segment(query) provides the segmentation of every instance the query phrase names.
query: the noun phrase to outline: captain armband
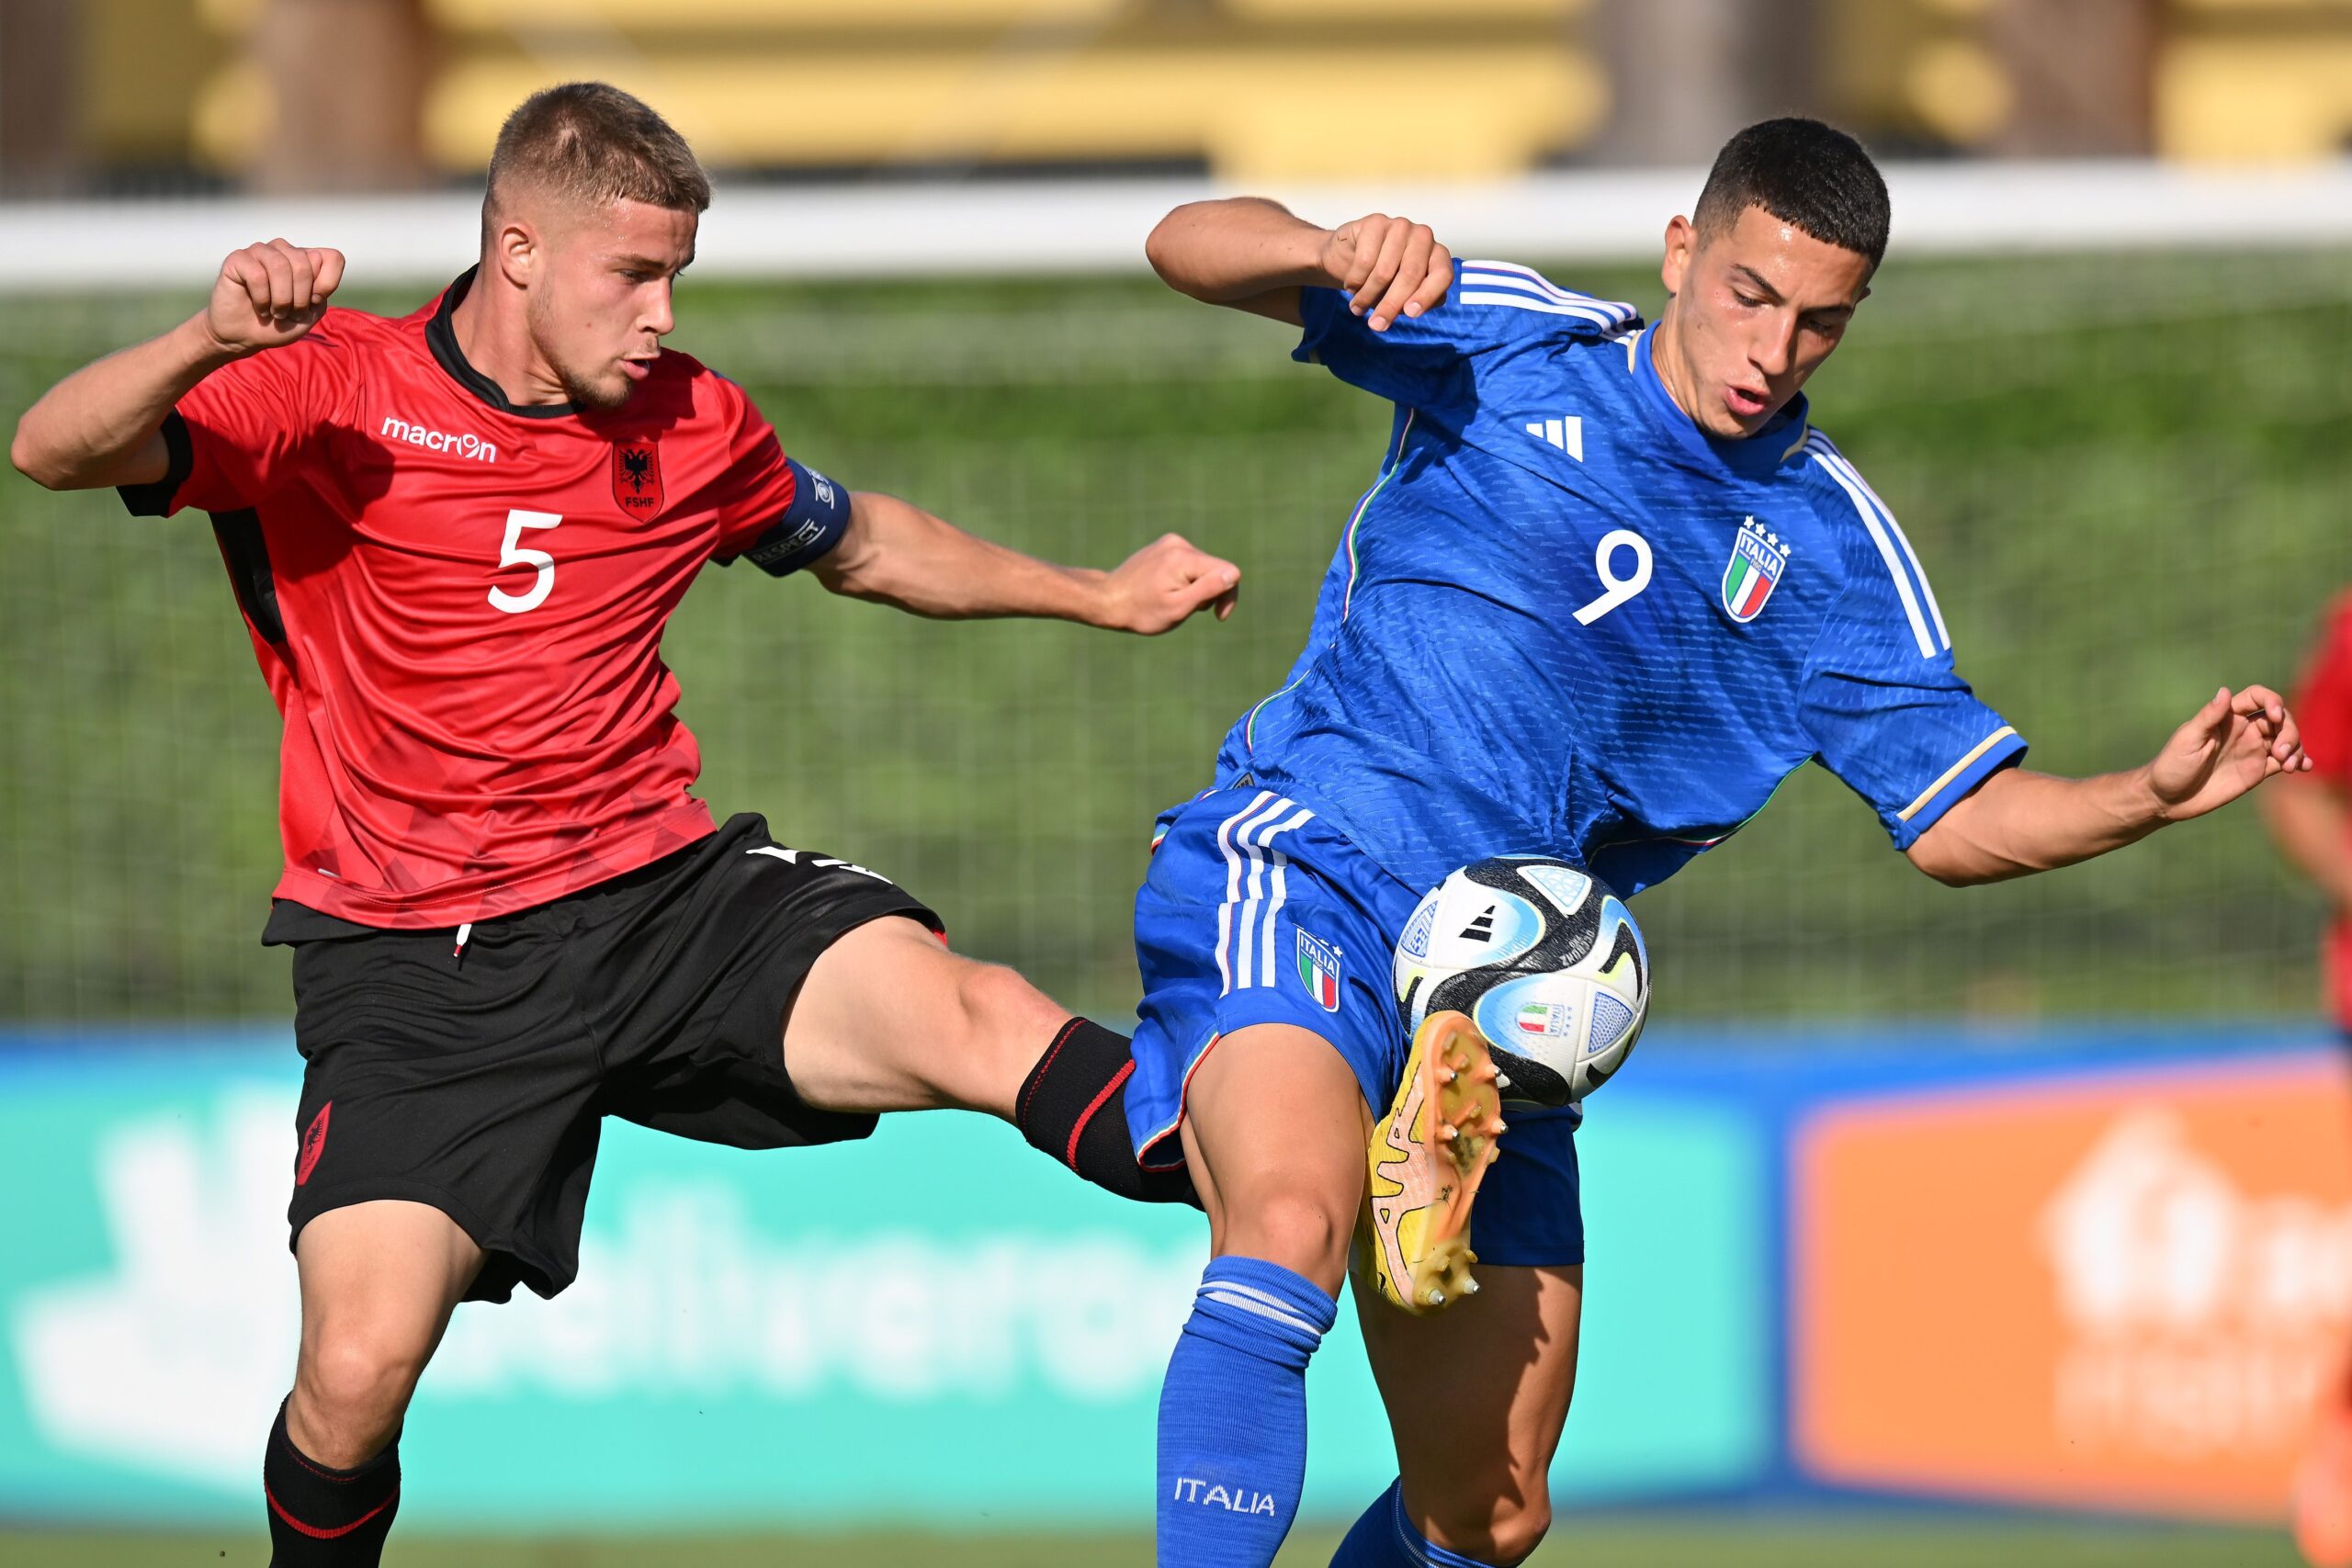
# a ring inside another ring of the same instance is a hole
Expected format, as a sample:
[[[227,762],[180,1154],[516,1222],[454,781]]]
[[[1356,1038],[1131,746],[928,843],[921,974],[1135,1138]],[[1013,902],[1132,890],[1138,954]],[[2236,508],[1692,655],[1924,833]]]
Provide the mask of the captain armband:
[[[836,547],[848,528],[852,514],[850,493],[821,474],[790,458],[786,459],[795,481],[794,499],[781,515],[741,556],[772,576],[783,577],[803,569]]]

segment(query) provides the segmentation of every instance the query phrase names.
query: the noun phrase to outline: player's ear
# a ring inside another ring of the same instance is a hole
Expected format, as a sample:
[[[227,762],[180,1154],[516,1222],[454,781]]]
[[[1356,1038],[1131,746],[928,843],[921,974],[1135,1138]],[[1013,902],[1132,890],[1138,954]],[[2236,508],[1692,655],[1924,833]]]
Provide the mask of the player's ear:
[[[1696,244],[1696,230],[1688,217],[1678,214],[1668,222],[1665,235],[1661,278],[1668,294],[1679,296],[1682,291]]]
[[[486,262],[495,265],[506,281],[517,288],[526,288],[544,260],[544,248],[537,226],[519,217],[510,216],[500,220],[492,231]]]

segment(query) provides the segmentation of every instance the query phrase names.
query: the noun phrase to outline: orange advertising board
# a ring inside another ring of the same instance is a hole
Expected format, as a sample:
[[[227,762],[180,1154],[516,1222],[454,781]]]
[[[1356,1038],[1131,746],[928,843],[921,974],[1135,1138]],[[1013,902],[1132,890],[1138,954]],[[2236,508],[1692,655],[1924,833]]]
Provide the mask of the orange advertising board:
[[[2221,1517],[2277,1518],[2315,1404],[2341,1375],[2352,1345],[2352,1077],[2332,1051],[2235,1065],[2106,1074],[1844,1101],[1803,1122],[1792,1150],[1791,1204],[1791,1399],[1795,1458],[1818,1481],[1952,1495]]]

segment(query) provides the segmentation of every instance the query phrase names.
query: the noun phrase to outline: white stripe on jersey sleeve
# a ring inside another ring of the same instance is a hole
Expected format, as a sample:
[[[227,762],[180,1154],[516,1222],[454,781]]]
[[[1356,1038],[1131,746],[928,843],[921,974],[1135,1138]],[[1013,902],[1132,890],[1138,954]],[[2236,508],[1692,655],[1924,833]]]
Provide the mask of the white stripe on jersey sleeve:
[[[1833,457],[1875,507],[1896,540],[1917,581],[1942,647],[1951,648],[1951,638],[1930,582],[1907,536],[1891,510],[1849,459],[1846,458],[1826,435],[1814,432],[1815,440]]]
[[[1950,767],[1898,814],[1898,819],[1907,822],[1988,750],[2005,739],[2014,737],[2016,732],[2012,727],[2004,724],[1981,741]]]
[[[1870,535],[1894,583],[1922,659],[1934,659],[1939,649],[1905,568],[1875,511],[1842,461],[1823,449],[1825,444],[1817,437],[1808,441],[1807,449],[1812,458],[1845,491]]]
[[[1504,306],[1537,312],[1573,317],[1604,329],[1612,329],[1617,323],[1614,319],[1594,309],[1558,302],[1526,293],[1464,289],[1457,298],[1461,304]]]
[[[1459,280],[1462,302],[1514,306],[1518,308],[1580,317],[1610,329],[1627,326],[1637,314],[1632,305],[1602,299],[1562,288],[1533,270],[1517,264],[1493,261],[1464,261]]]
[[[1534,269],[1514,263],[1489,260],[1465,261],[1462,264],[1464,278],[1479,274],[1481,281],[1496,285],[1529,288],[1561,302],[1594,305],[1623,321],[1630,321],[1636,313],[1630,304],[1609,300],[1559,286]]]

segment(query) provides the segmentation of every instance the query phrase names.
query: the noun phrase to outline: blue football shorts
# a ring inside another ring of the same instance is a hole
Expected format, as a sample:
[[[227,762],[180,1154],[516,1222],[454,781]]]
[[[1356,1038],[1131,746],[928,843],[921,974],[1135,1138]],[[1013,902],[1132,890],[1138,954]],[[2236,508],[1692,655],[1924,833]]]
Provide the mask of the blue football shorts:
[[[1207,792],[1159,817],[1149,873],[1136,900],[1136,938],[1144,990],[1126,1104],[1138,1156],[1148,1167],[1175,1166],[1186,1082],[1223,1035],[1254,1025],[1279,1021],[1322,1036],[1347,1060],[1374,1116],[1386,1112],[1400,1079],[1409,1043],[1391,987],[1393,948],[1420,895],[1374,864],[1308,807],[1263,788],[1238,787]],[[1532,1267],[1581,1264],[1585,1253],[1574,1134],[1579,1111],[1513,1103],[1505,1108],[1510,1128],[1481,1189],[1473,1225],[1475,1252],[1487,1264]]]

